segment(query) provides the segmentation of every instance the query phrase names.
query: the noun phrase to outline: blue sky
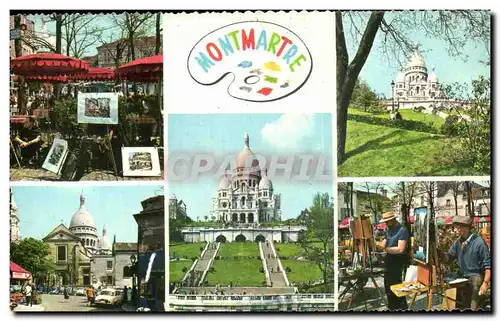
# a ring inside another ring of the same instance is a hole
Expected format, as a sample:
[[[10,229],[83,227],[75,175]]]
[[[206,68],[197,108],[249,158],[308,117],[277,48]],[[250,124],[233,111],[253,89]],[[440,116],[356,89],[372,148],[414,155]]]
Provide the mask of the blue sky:
[[[325,155],[330,163],[332,162],[332,127],[330,114],[315,114],[309,115],[287,114],[228,114],[205,115],[168,115],[168,150],[169,156],[182,152],[192,154],[196,152],[201,152],[226,155],[231,154],[238,155],[244,147],[244,132],[248,132],[250,139],[250,149],[257,154],[271,154],[301,153],[310,152],[315,155]],[[218,177],[201,176],[197,181],[185,182],[169,180],[169,195],[175,195],[186,203],[189,216],[195,220],[210,214],[212,197],[217,193]],[[273,181],[274,191],[282,194],[282,219],[297,217],[304,208],[311,206],[313,196],[318,192],[326,192],[333,195],[333,182],[288,182],[278,179]]]
[[[142,186],[49,186],[12,186],[13,196],[18,207],[18,212],[20,220],[20,231],[23,238],[30,237],[42,239],[63,221],[66,227],[69,227],[72,216],[79,208],[80,202],[80,197],[82,190],[86,198],[85,206],[94,219],[101,237],[104,224],[106,224],[110,241],[114,240],[112,235],[116,235],[117,242],[137,242],[137,225],[133,216],[142,210],[141,201],[153,196],[163,194],[162,186],[154,185],[144,185]]]
[[[420,43],[420,49],[424,57],[429,74],[433,66],[436,67],[435,71],[441,83],[446,83],[450,84],[454,82],[467,83],[470,85],[471,80],[476,79],[479,75],[490,76],[490,67],[480,62],[488,60],[487,50],[481,45],[476,46],[472,41],[463,48],[463,53],[468,56],[467,61],[463,61],[460,57],[451,57],[447,51],[447,44],[442,40],[429,38],[422,30],[415,29],[408,32],[411,35],[412,41]],[[381,40],[385,34],[379,30],[369,56],[361,72],[360,78],[368,83],[377,93],[386,95],[386,97],[390,97],[391,80],[395,80],[398,72],[398,64],[394,61],[389,61],[387,57],[381,50]],[[350,32],[346,30],[345,34],[348,47],[350,62],[355,55],[357,49],[354,38],[350,34]],[[385,16],[390,22],[394,13],[386,13]],[[348,20],[344,19],[345,27],[348,28]]]
[[[102,38],[105,42],[109,42],[120,39],[120,28],[117,28],[111,18],[111,15],[100,15],[88,25],[91,27],[98,27],[103,29]],[[42,15],[28,15],[28,18],[35,22],[35,32],[40,32],[42,27]],[[102,44],[101,41],[97,41],[95,44],[86,49],[84,56],[88,56],[97,54],[96,48]],[[55,22],[46,18],[46,23],[47,29],[50,34],[55,37]],[[155,34],[154,23],[152,25],[153,27],[150,32],[150,36]],[[83,33],[79,33],[81,34],[77,38],[81,38]],[[63,39],[63,48],[65,48],[64,41]]]

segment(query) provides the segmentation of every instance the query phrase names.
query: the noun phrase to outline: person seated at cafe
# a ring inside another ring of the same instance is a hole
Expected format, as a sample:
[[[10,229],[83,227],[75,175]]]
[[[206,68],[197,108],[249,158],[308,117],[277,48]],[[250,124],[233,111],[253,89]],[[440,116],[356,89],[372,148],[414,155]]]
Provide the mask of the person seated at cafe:
[[[16,152],[20,157],[23,162],[28,161],[29,165],[34,165],[34,158],[41,147],[42,143],[41,132],[38,126],[35,118],[29,117],[26,122],[17,135],[14,140],[16,148]]]

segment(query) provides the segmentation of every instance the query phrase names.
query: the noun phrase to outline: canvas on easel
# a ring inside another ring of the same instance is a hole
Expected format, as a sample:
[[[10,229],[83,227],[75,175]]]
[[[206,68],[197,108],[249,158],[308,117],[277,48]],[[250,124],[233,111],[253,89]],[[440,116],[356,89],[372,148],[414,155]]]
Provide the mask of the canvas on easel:
[[[430,225],[430,214],[429,216],[426,207],[414,208],[414,236],[413,253],[413,257],[417,259],[422,261],[427,264],[429,263],[429,247]]]

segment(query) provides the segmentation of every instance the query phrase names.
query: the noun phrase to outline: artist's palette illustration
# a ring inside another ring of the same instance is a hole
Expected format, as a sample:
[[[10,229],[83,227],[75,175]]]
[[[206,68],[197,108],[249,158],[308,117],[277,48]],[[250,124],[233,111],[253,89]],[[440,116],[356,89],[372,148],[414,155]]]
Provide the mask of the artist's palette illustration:
[[[265,102],[277,100],[291,95],[301,88],[307,81],[312,71],[313,65],[312,57],[306,45],[299,36],[290,30],[274,23],[258,21],[246,21],[225,26],[209,33],[195,44],[189,55],[187,67],[192,78],[199,84],[208,86],[216,84],[227,77],[234,79],[227,89],[227,93],[234,98],[254,102]]]

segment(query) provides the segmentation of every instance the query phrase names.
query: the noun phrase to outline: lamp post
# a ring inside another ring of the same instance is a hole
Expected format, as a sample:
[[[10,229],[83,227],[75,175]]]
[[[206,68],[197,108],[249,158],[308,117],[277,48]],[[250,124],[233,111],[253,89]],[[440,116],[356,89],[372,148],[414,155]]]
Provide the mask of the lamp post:
[[[391,81],[392,93],[392,101],[391,112],[394,113],[394,90],[395,84],[394,80]]]
[[[136,304],[136,298],[137,294],[136,287],[136,266],[137,258],[135,254],[131,254],[130,257],[130,262],[132,263],[132,267],[131,267],[133,272],[132,273],[132,289],[131,300],[133,304]]]

